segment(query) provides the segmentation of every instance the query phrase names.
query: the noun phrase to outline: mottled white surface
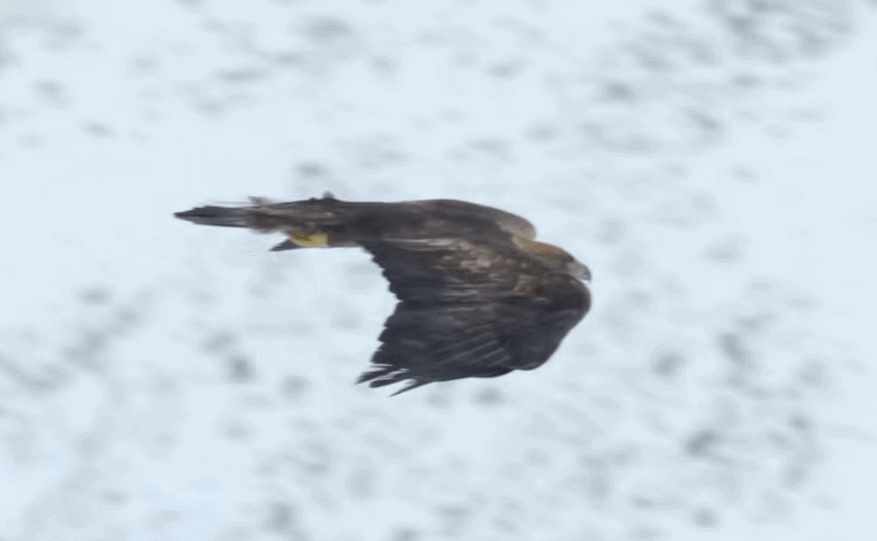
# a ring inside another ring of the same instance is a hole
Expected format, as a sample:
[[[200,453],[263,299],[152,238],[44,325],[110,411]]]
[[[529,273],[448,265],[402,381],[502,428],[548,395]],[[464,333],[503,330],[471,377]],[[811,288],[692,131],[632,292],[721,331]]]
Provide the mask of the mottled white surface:
[[[876,465],[873,315],[877,210],[875,135],[877,120],[877,25],[874,2],[821,0],[626,2],[523,1],[185,1],[7,0],[0,4],[0,304],[0,541],[61,540],[612,540],[627,539],[871,540]],[[431,386],[396,398],[351,383],[366,364],[394,300],[367,255],[353,250],[267,253],[274,240],[244,232],[194,227],[169,217],[174,210],[257,195],[291,199],[315,196],[328,188],[344,199],[462,198],[499,206],[531,218],[544,238],[567,248],[594,270],[595,307],[549,364],[534,372]]]

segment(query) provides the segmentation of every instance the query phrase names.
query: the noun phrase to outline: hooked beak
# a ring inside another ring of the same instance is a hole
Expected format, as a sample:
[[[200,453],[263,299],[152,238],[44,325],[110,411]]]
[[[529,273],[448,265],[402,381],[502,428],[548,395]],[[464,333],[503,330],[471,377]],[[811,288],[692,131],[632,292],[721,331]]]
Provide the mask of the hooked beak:
[[[590,270],[586,265],[578,261],[573,261],[569,263],[567,267],[569,274],[589,284],[591,283],[592,277]]]

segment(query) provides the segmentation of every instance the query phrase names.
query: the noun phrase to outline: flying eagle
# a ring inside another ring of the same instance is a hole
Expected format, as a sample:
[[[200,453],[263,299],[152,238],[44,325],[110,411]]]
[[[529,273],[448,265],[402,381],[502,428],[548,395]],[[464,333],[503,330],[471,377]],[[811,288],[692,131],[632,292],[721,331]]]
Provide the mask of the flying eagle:
[[[174,215],[197,224],[248,228],[262,232],[280,232],[287,238],[271,250],[276,251],[321,247],[363,247],[381,268],[399,302],[379,338],[382,343],[371,359],[372,367],[361,375],[357,383],[368,382],[372,388],[407,381],[396,394],[433,382],[470,377],[497,377],[515,370],[531,370],[546,362],[566,335],[586,314],[591,304],[589,269],[561,248],[535,240],[536,230],[528,220],[500,209],[457,200],[438,199],[397,202],[344,202],[327,193],[321,198],[277,203],[261,198],[251,198],[251,204],[237,207],[202,206]]]

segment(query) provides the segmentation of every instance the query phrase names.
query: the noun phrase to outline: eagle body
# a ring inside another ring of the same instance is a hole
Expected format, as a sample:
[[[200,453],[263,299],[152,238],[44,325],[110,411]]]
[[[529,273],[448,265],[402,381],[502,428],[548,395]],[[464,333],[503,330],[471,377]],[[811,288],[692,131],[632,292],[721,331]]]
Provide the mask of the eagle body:
[[[205,206],[174,214],[179,218],[203,225],[238,227],[285,234],[285,240],[271,249],[277,251],[324,247],[361,247],[372,255],[399,301],[379,338],[382,343],[371,359],[371,367],[357,380],[376,387],[402,382],[408,382],[397,394],[428,383],[471,377],[495,377],[517,370],[528,370],[543,365],[590,308],[589,270],[561,248],[535,240],[536,230],[528,220],[499,209],[457,200],[429,200],[394,202],[355,202],[339,200],[328,194],[322,198],[276,203],[254,197],[250,205],[235,207]]]

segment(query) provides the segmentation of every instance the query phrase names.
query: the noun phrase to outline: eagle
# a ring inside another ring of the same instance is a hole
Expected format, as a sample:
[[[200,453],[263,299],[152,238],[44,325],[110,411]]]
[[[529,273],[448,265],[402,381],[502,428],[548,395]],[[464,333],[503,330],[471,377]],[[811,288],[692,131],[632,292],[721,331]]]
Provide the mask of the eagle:
[[[398,303],[385,323],[369,368],[356,381],[374,387],[403,383],[394,395],[434,382],[473,377],[486,378],[539,367],[551,357],[570,330],[585,316],[591,306],[590,269],[559,247],[536,240],[536,228],[525,218],[499,209],[460,200],[440,199],[393,202],[359,202],[339,200],[328,192],[321,197],[289,202],[276,202],[263,198],[250,198],[249,204],[234,206],[202,206],[174,214],[178,218],[202,225],[248,228],[262,233],[276,232],[286,236],[272,251],[335,247],[362,247],[381,268]]]

